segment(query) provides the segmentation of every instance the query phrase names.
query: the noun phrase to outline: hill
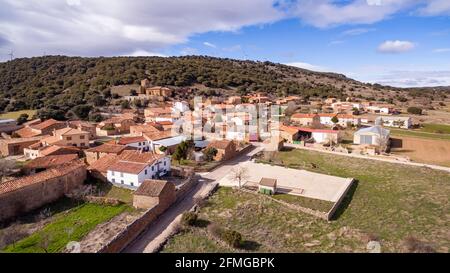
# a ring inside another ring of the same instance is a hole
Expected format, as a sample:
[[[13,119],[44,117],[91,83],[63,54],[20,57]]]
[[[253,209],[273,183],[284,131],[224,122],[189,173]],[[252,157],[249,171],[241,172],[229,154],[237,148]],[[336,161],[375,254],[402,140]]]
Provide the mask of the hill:
[[[86,105],[86,109],[93,106],[102,106],[108,104],[112,96],[110,87],[125,85],[139,84],[141,79],[148,78],[154,85],[171,86],[175,88],[200,87],[194,90],[202,94],[244,94],[254,91],[264,91],[275,96],[282,96],[294,94],[306,97],[327,97],[331,96],[342,98],[349,96],[370,99],[380,99],[406,101],[405,97],[410,92],[416,92],[415,96],[422,96],[425,92],[429,98],[431,93],[443,93],[441,89],[408,90],[361,83],[339,74],[315,72],[294,67],[268,62],[258,62],[216,58],[203,56],[169,57],[131,57],[91,58],[56,56],[44,56],[46,57],[23,58],[0,64],[0,111],[4,112],[28,109],[41,109],[38,113],[42,117],[50,117],[63,118],[66,113],[78,105]]]

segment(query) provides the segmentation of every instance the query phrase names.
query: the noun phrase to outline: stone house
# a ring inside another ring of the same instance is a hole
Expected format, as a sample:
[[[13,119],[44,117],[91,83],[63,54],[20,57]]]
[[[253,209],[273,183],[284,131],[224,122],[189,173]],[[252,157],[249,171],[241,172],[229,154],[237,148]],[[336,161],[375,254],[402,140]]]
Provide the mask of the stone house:
[[[34,144],[39,143],[42,138],[42,136],[36,136],[38,137],[22,138],[0,139],[0,150],[1,156],[8,157],[6,156],[18,155],[23,154],[25,149],[31,145]]]
[[[48,169],[60,166],[79,159],[78,155],[76,154],[68,154],[66,155],[54,155],[42,157],[37,158],[27,163],[22,169],[26,174],[30,174],[37,173],[44,171]]]
[[[118,155],[124,151],[130,149],[130,148],[124,145],[112,144],[107,143],[102,145],[85,150],[86,160],[89,165],[90,165],[96,161],[107,155]]]
[[[153,207],[157,205],[161,205],[163,207],[168,207],[175,202],[176,198],[176,189],[174,184],[170,182],[163,180],[145,180],[133,194],[133,206],[138,209],[148,209]]]
[[[47,135],[51,135],[54,130],[62,129],[62,128],[66,127],[66,123],[61,121],[58,121],[53,119],[49,119],[47,120],[39,123],[35,122],[25,123],[25,127],[15,132],[17,134],[21,137],[24,138],[40,136]]]
[[[226,140],[216,140],[208,144],[207,148],[214,148],[217,150],[217,154],[214,158],[215,161],[220,161],[227,160],[232,158],[237,155],[237,150],[236,145],[234,141]]]

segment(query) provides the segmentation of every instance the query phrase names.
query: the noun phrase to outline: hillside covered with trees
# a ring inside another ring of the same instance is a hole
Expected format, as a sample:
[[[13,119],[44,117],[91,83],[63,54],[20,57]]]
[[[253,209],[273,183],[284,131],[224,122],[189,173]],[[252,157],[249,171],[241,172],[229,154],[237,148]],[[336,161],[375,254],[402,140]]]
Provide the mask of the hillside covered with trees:
[[[277,96],[300,95],[307,97],[325,97],[332,96],[342,98],[349,95],[354,95],[362,90],[371,91],[387,89],[379,85],[365,84],[349,79],[342,75],[331,73],[321,73],[284,65],[265,62],[244,61],[200,56],[172,57],[167,58],[159,57],[133,57],[89,58],[58,56],[44,56],[46,57],[24,58],[0,64],[0,111],[4,112],[28,109],[39,109],[39,115],[43,118],[50,117],[63,118],[70,109],[80,112],[88,112],[91,108],[106,105],[113,95],[110,88],[114,86],[130,84],[139,84],[142,79],[147,78],[155,85],[170,86],[175,88],[190,87],[197,85],[201,85],[208,89],[223,92],[232,92],[243,95],[253,91],[263,91]]]

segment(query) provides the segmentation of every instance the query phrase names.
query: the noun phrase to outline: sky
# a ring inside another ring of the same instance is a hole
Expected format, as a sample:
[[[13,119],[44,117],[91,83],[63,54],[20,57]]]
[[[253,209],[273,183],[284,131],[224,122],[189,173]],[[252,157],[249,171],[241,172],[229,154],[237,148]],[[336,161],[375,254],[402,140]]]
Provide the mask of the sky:
[[[49,55],[90,56],[167,56],[200,55],[276,62],[317,71],[336,72],[361,81],[403,87],[432,86],[450,85],[450,0],[226,0],[11,0],[0,0],[0,61],[8,61],[12,51],[15,58]]]

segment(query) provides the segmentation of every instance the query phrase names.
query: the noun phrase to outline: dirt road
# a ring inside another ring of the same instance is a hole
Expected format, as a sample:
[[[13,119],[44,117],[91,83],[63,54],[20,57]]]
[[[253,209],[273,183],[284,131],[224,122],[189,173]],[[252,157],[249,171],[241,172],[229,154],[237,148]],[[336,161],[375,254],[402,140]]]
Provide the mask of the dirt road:
[[[150,225],[146,231],[142,234],[122,252],[129,253],[152,253],[158,251],[162,245],[176,230],[178,224],[180,223],[183,212],[191,210],[194,206],[197,197],[206,197],[216,185],[216,180],[220,179],[230,172],[233,167],[242,162],[250,160],[250,157],[262,149],[261,147],[256,147],[248,153],[241,155],[234,159],[226,162],[210,172],[205,173],[201,173],[198,185],[189,192],[186,195],[183,199],[174,204],[155,221]]]

